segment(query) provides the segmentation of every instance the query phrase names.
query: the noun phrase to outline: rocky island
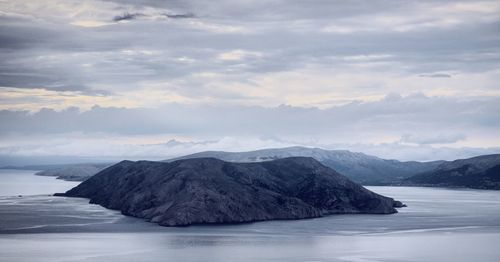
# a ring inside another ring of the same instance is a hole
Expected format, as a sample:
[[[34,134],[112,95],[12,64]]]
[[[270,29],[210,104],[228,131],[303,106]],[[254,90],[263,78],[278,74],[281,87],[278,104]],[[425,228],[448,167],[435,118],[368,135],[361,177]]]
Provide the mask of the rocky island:
[[[195,224],[238,223],[278,219],[296,219],[320,217],[325,215],[355,213],[384,214],[397,213],[396,207],[400,207],[403,203],[370,191],[310,157],[292,157],[265,162],[245,163],[232,163],[213,158],[200,158],[180,160],[171,162],[133,161],[123,161],[105,169],[65,193],[56,195],[62,196],[90,198],[90,202],[111,209],[120,210],[123,214],[145,219],[163,226],[185,226]]]

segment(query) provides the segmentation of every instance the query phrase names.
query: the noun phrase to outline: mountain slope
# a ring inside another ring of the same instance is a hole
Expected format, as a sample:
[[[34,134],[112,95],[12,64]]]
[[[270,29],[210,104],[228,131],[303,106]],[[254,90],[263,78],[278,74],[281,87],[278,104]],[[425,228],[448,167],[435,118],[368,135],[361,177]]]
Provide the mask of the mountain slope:
[[[453,187],[464,187],[482,189],[500,189],[500,154],[493,154],[466,159],[462,159],[444,163],[432,171],[418,174],[403,180],[403,185],[419,185],[430,186]]]
[[[164,226],[177,226],[210,223],[232,223],[279,219],[294,219],[318,217],[331,214],[360,213],[388,214],[397,212],[394,207],[401,206],[400,202],[371,192],[311,158],[296,157],[265,162],[251,163],[232,163],[213,158],[201,158],[181,160],[171,162],[123,161],[100,172],[64,194],[59,195],[90,198],[90,202],[112,209],[120,210],[123,214],[146,219]]]
[[[430,171],[436,167],[444,161],[422,162],[410,161],[406,162],[402,162],[395,160],[388,160],[360,153],[351,152],[346,150],[326,150],[317,148],[297,147],[290,147],[286,148],[268,149],[244,152],[235,152],[207,151],[193,154],[169,160],[168,161],[183,159],[206,157],[212,157],[231,162],[257,162],[297,156],[308,157],[312,157],[319,161],[325,165],[334,169],[358,183],[367,184],[389,184],[396,183],[407,177],[423,172]]]

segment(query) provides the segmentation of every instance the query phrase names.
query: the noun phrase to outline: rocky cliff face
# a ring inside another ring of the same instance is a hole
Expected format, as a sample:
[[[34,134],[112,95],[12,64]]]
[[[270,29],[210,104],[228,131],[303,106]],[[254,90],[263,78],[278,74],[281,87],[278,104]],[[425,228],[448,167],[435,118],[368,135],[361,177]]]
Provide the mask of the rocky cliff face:
[[[311,158],[295,157],[256,163],[232,163],[212,158],[204,158],[180,160],[172,162],[123,161],[100,172],[64,194],[59,195],[90,198],[90,202],[101,205],[107,208],[120,210],[123,214],[146,219],[164,226],[179,226],[210,223],[235,223],[277,219],[296,219],[317,217],[333,214],[356,213],[388,214],[397,212],[394,206],[401,206],[400,202],[371,192]]]

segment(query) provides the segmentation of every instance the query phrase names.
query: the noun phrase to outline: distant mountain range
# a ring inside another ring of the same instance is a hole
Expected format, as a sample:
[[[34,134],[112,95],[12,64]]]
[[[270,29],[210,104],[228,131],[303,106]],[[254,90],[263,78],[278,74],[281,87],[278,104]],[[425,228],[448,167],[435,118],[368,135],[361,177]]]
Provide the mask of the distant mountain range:
[[[112,209],[120,210],[123,214],[141,218],[165,226],[184,226],[194,224],[235,223],[280,219],[295,219],[319,217],[334,214],[350,214],[355,213],[386,214],[397,213],[395,207],[403,207],[402,203],[391,198],[379,195],[368,190],[315,160],[308,157],[293,157],[262,162],[246,163],[227,162],[213,158],[199,158],[179,160],[171,162],[133,161],[123,161],[103,170],[64,194],[55,194],[61,196],[89,198],[91,202]]]
[[[500,154],[494,154],[475,157],[467,159],[462,159],[443,163],[433,170],[421,173],[405,179],[402,181],[402,185],[436,186],[443,187],[464,187],[480,189],[500,189]]]
[[[231,162],[257,162],[297,156],[308,157],[314,158],[323,164],[350,178],[354,181],[366,185],[381,185],[395,183],[418,173],[430,171],[446,161],[419,162],[415,161],[406,161],[388,160],[365,154],[352,152],[345,150],[326,150],[318,148],[296,147],[286,147],[288,148],[267,149],[244,152],[207,151],[184,156],[164,161],[172,161],[180,159],[207,157],[212,157]]]
[[[345,150],[326,150],[317,148],[297,147],[266,149],[244,152],[206,151],[163,161],[170,162],[181,159],[198,158],[215,158],[231,162],[261,162],[290,157],[311,157],[355,181],[364,185],[399,185],[422,186],[462,187],[493,189],[500,189],[498,182],[500,159],[500,154],[480,156],[466,159],[451,161],[434,161],[430,162],[402,161],[382,159],[377,157]],[[79,181],[85,180],[111,164],[80,164],[76,165],[52,166],[37,174],[56,176],[61,179]]]

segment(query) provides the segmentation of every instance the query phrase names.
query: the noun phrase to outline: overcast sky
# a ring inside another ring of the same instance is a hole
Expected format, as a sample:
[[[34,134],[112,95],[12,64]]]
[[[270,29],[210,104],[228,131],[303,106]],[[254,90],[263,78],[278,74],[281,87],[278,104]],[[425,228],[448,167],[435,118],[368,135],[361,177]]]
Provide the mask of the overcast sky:
[[[500,1],[361,1],[277,1],[226,0],[222,1],[96,1],[48,0],[42,1],[0,0],[0,164],[8,164],[14,158],[30,159],[49,157],[88,157],[94,159],[160,159],[203,150],[224,150],[235,151],[296,145],[359,151],[387,158],[406,160],[452,159],[490,153],[500,153]]]

